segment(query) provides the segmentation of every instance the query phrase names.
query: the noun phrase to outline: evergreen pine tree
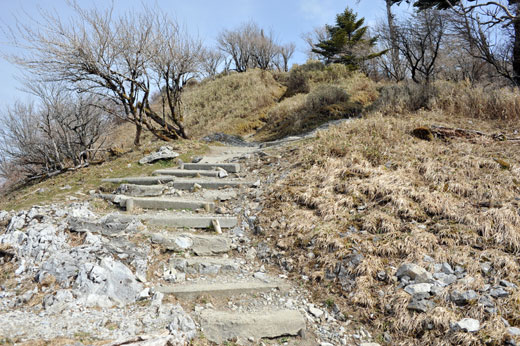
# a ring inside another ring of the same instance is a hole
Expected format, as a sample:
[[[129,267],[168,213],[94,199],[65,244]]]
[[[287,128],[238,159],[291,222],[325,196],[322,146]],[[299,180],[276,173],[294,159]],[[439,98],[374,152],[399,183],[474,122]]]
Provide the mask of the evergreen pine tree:
[[[353,70],[357,69],[362,61],[380,56],[386,52],[370,53],[370,49],[375,45],[376,38],[367,38],[367,26],[363,26],[364,22],[364,18],[357,19],[357,13],[347,7],[346,10],[336,16],[336,24],[333,26],[326,25],[326,29],[328,38],[317,43],[312,50],[315,53],[322,56],[325,63],[340,63],[346,65]]]

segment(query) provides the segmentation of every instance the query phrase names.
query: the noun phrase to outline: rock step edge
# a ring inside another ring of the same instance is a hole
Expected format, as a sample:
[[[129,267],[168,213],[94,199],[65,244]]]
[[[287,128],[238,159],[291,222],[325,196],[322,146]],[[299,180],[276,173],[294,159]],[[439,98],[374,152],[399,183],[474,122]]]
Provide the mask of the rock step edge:
[[[304,316],[298,311],[294,310],[280,310],[272,312],[242,313],[208,310],[204,310],[201,314],[201,327],[204,334],[209,341],[220,344],[228,340],[237,338],[239,342],[247,342],[251,337],[257,340],[264,338],[273,338],[285,336],[296,336],[306,329],[306,324]]]

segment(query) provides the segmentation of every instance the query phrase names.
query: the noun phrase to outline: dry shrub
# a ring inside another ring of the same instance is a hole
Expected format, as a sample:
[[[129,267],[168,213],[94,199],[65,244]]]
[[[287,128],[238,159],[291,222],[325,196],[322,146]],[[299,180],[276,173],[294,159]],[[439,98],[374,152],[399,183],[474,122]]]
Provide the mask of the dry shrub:
[[[332,64],[326,65],[320,61],[310,60],[306,64],[300,65],[295,65],[291,70],[285,85],[287,86],[285,97],[290,97],[300,93],[307,93],[317,86],[323,84],[337,84],[341,82],[350,80],[361,74],[353,72],[344,65],[340,64]]]
[[[499,119],[509,121],[518,120],[520,117],[520,90],[517,88],[497,88],[492,86],[486,87],[479,85],[472,85],[466,82],[454,83],[440,81],[436,83],[438,93],[435,102],[435,106],[439,109],[451,114],[484,119]]]
[[[432,103],[436,97],[438,92],[437,88],[433,85],[423,85],[411,82],[403,82],[398,84],[392,84],[384,86],[380,89],[380,97],[374,107],[386,114],[404,113],[413,112],[422,109],[432,109]]]
[[[286,136],[304,133],[312,130],[326,122],[333,120],[355,117],[361,114],[363,110],[378,98],[378,94],[375,83],[362,74],[350,72],[342,66],[330,65],[326,67],[319,63],[312,62],[295,68],[290,72],[306,76],[306,85],[310,86],[309,94],[298,93],[290,97],[286,97],[280,102],[266,112],[266,124],[256,133],[256,140],[269,140],[276,139]],[[340,148],[336,153],[342,156]]]
[[[327,295],[337,293],[338,301],[348,313],[373,326],[379,335],[385,332],[392,334],[392,344],[440,345],[449,344],[477,345],[485,342],[501,344],[505,328],[498,322],[501,316],[514,325],[520,324],[520,296],[516,293],[505,299],[496,299],[498,317],[485,313],[481,305],[473,304],[461,309],[445,299],[451,290],[480,290],[487,283],[498,284],[482,274],[480,264],[490,261],[495,277],[519,284],[520,276],[517,256],[520,251],[520,202],[517,198],[520,193],[520,152],[516,141],[473,141],[464,138],[421,140],[411,134],[413,129],[434,124],[457,127],[464,126],[483,131],[504,130],[504,123],[499,121],[483,121],[473,118],[455,118],[436,112],[421,112],[417,115],[394,117],[375,114],[319,132],[316,139],[288,149],[276,167],[264,168],[266,173],[284,172],[268,190],[262,213],[267,228],[275,220],[284,220],[286,227],[267,232],[266,237],[284,240],[285,257],[294,259],[295,274],[319,278],[319,284],[313,287]],[[391,277],[403,262],[413,262],[433,271],[433,265],[424,261],[424,255],[432,256],[437,261],[463,267],[473,281],[457,282],[435,298],[436,308],[424,314],[409,311],[407,307],[410,297],[391,280],[377,281],[377,273],[384,271]],[[475,334],[457,333],[450,330],[450,324],[465,317],[480,319],[483,330]],[[359,265],[347,266],[345,270],[350,283],[338,278],[331,280],[326,274],[356,254],[363,254]],[[511,168],[505,171],[493,158],[499,155],[507,158]],[[299,107],[303,107],[304,95],[300,95]],[[309,252],[316,256],[309,262]]]
[[[306,102],[306,106],[308,110],[313,111],[321,111],[322,108],[326,106],[347,102],[349,100],[349,96],[344,89],[333,85],[320,85],[313,90],[307,95]]]
[[[286,82],[287,88],[285,95],[285,97],[290,97],[300,93],[308,93],[310,90],[306,74],[302,71],[294,67],[289,73],[288,78]]]
[[[429,85],[423,85],[410,82],[405,82],[397,84],[392,84],[381,87],[379,100],[375,104],[375,108],[386,114],[414,112],[421,109],[438,110],[446,114],[481,119],[498,119],[508,121],[517,121],[520,116],[520,93],[518,88],[473,85],[468,82],[461,82],[438,81]]]

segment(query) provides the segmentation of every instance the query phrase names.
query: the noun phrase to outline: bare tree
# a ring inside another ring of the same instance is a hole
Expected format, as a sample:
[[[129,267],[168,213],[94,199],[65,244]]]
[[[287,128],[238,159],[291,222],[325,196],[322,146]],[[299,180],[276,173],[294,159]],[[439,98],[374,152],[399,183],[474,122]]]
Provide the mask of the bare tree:
[[[498,74],[508,79],[515,85],[520,86],[520,0],[498,0],[494,1],[476,0],[406,0],[421,10],[435,8],[441,10],[451,10],[459,16],[462,24],[459,28],[463,29],[469,41],[470,52],[479,58],[485,61],[495,68]],[[389,0],[393,3],[400,3],[404,0]]]
[[[42,12],[40,21],[36,29],[20,20],[12,40],[19,47],[27,49],[28,55],[12,57],[14,61],[32,73],[48,81],[59,81],[67,83],[80,92],[97,95],[109,100],[123,109],[123,114],[116,113],[112,114],[136,125],[135,145],[139,145],[142,130],[144,126],[160,139],[186,138],[179,107],[182,85],[198,69],[198,48],[201,43],[193,39],[173,21],[156,9],[146,9],[138,15],[132,12],[116,18],[113,14],[112,8],[102,11],[95,9],[86,10],[81,8],[75,0],[69,3],[76,17],[66,22],[54,13]],[[164,102],[168,109],[168,114],[159,115],[149,104],[154,86],[166,91]],[[104,110],[111,111],[113,106]]]
[[[376,28],[376,34],[378,38],[378,45],[381,50],[386,50],[387,53],[380,57],[377,61],[381,68],[384,75],[389,79],[396,81],[400,81],[406,79],[406,71],[404,62],[399,50],[398,33],[398,29],[395,21],[395,17],[391,10],[392,0],[385,0],[386,6],[386,23],[380,23]]]
[[[295,48],[293,44],[279,45],[272,31],[266,32],[253,22],[248,22],[232,30],[225,30],[219,34],[217,40],[219,49],[226,54],[233,63],[234,69],[238,72],[244,72],[251,68],[258,68],[266,70],[275,68],[288,70],[288,64],[290,59],[294,53]]]
[[[325,25],[321,27],[316,27],[310,32],[306,33],[302,35],[302,39],[306,42],[307,46],[307,50],[306,51],[308,59],[313,60],[318,60],[320,56],[312,51],[316,48],[316,43],[324,41],[327,39],[328,35]]]
[[[155,124],[162,127],[158,129],[148,123],[147,127],[160,138],[167,139],[172,136],[188,138],[183,125],[182,102],[181,95],[184,85],[190,80],[195,77],[200,70],[202,44],[200,40],[196,40],[189,36],[188,33],[165,15],[156,15],[154,46],[150,49],[151,57],[151,78],[162,91],[162,118],[152,109],[147,98],[145,110],[148,117],[152,119]]]
[[[479,82],[485,80],[492,80],[494,73],[491,66],[483,60],[479,58],[476,48],[466,36],[463,29],[459,25],[464,25],[461,21],[460,17],[451,12],[446,14],[448,26],[444,39],[438,59],[438,65],[443,67],[439,70],[438,75],[443,79],[456,81],[467,80],[471,82]]]
[[[225,63],[225,56],[219,51],[215,49],[205,49],[202,53],[201,63],[202,71],[205,77],[210,78],[214,78],[218,73],[220,67]]]
[[[251,55],[253,59],[253,66],[261,69],[266,70],[272,67],[273,60],[279,53],[279,47],[275,40],[274,35],[271,31],[267,35],[263,29],[256,27],[252,34],[253,34],[251,45]]]
[[[465,41],[465,49],[468,56],[482,60],[494,68],[496,74],[507,79],[516,85],[520,85],[520,36],[520,24],[518,29],[514,23],[520,23],[518,4],[509,10],[509,8],[496,5],[496,7],[465,6],[461,3],[458,7],[451,10],[451,19],[454,32],[459,38]]]
[[[278,68],[283,71],[288,72],[289,70],[289,62],[292,57],[294,53],[296,48],[294,43],[290,43],[279,46],[278,59]]]
[[[24,178],[42,177],[52,175],[66,170],[85,166],[95,159],[107,136],[111,125],[110,118],[98,105],[104,101],[94,96],[80,95],[69,91],[59,84],[50,84],[32,83],[30,92],[37,96],[39,101],[39,105],[17,103],[13,106],[8,108],[2,115],[4,125],[0,130],[0,175],[9,179],[13,171],[18,172]]]
[[[412,14],[412,19],[405,22],[400,25],[397,34],[400,51],[406,61],[413,81],[419,83],[423,81],[427,83],[434,77],[437,65],[436,64],[441,48],[442,41],[445,34],[445,21],[441,13],[435,10],[426,10]]]
[[[257,29],[256,24],[250,22],[241,25],[241,26],[233,30],[225,30],[219,34],[217,40],[219,49],[230,56],[234,64],[234,67],[237,72],[245,72],[251,66],[252,60],[252,43],[254,39],[254,34]]]
[[[30,83],[30,91],[38,97],[41,103],[38,114],[40,123],[39,127],[45,137],[52,145],[54,151],[60,154],[63,159],[71,163],[74,168],[85,164],[95,157],[99,149],[104,143],[106,139],[107,131],[110,127],[108,116],[101,107],[95,106],[104,103],[98,97],[87,95],[75,95],[59,84],[43,83],[34,83]]]
[[[0,174],[5,178],[9,179],[10,173],[20,168],[23,177],[39,174],[42,170],[52,171],[61,169],[60,159],[54,150],[49,150],[48,144],[44,140],[37,121],[35,121],[36,115],[34,104],[23,104],[18,102],[7,108],[2,116],[4,126],[0,127],[0,153],[1,157]]]

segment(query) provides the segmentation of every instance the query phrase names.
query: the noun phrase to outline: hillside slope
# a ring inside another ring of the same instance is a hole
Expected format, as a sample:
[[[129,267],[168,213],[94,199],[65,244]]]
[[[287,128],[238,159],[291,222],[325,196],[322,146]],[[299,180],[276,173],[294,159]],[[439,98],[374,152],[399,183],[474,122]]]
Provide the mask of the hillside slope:
[[[184,101],[186,126],[193,139],[171,143],[185,161],[208,151],[208,144],[198,139],[216,132],[239,135],[255,141],[273,140],[309,131],[330,120],[361,117],[318,132],[316,136],[265,149],[252,160],[250,170],[260,178],[262,193],[253,198],[259,224],[251,245],[264,262],[277,266],[281,272],[313,294],[315,304],[342,322],[363,325],[380,344],[395,345],[498,345],[520,341],[520,265],[518,261],[520,250],[520,95],[516,89],[496,89],[439,81],[427,87],[404,83],[396,84],[375,83],[359,73],[352,73],[337,65],[326,66],[311,62],[294,68],[288,73],[271,73],[257,70],[220,77],[187,88]],[[2,199],[0,209],[27,209],[35,204],[68,203],[90,199],[88,192],[99,187],[102,178],[113,176],[146,175],[156,169],[172,166],[174,162],[159,162],[149,166],[136,165],[137,159],[165,143],[148,140],[144,147],[131,150],[100,165],[68,173],[18,190]],[[93,201],[94,212],[112,207],[108,203]],[[120,134],[131,138],[131,130]]]
[[[273,183],[263,204],[264,210],[261,220],[265,234],[263,238],[284,255],[271,258],[292,274],[292,278],[305,278],[318,299],[372,326],[379,342],[393,345],[498,344],[518,338],[516,327],[520,326],[520,291],[520,269],[517,256],[520,250],[520,143],[516,140],[503,140],[491,134],[500,133],[511,139],[519,129],[501,121],[447,116],[439,112],[423,111],[408,115],[383,116],[376,113],[318,133],[316,138],[290,144],[282,150],[274,149],[256,168]],[[434,125],[482,131],[490,136],[467,132],[448,131],[446,137],[417,138],[412,131]],[[475,319],[479,329],[468,333],[456,325],[465,318]]]
[[[326,66],[321,63],[312,61],[304,65],[296,66],[289,73],[254,70],[243,73],[234,73],[188,87],[184,95],[185,124],[191,137],[198,138],[217,132],[245,136],[259,141],[277,139],[311,130],[328,121],[360,115],[363,109],[373,103],[377,98],[376,84],[361,74],[352,72],[341,65]]]

